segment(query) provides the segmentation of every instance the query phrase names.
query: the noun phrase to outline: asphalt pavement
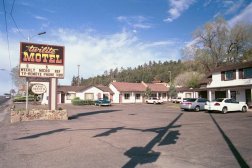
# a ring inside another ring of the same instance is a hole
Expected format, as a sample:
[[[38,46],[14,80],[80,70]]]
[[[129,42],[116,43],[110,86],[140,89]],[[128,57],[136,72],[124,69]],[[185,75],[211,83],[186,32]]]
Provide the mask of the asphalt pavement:
[[[7,108],[10,107],[11,101],[11,99],[6,99],[6,98],[1,96],[0,99],[0,122],[2,122],[5,118],[5,117],[8,112]]]
[[[82,106],[62,105],[61,107],[69,111],[69,121],[33,121],[10,124],[10,115],[5,115],[4,121],[0,121],[0,167],[7,168],[45,168],[43,167],[54,168],[58,167],[65,168],[80,168],[84,167],[97,168],[132,168],[136,167],[157,168],[165,168],[169,167],[176,168],[223,168],[252,167],[252,112],[243,113],[238,112],[223,114],[217,113],[195,112],[185,112],[180,110],[177,105],[171,103],[167,103],[162,105],[142,104],[114,105],[110,107]],[[4,110],[8,113],[8,108]],[[22,108],[21,104],[18,108]]]

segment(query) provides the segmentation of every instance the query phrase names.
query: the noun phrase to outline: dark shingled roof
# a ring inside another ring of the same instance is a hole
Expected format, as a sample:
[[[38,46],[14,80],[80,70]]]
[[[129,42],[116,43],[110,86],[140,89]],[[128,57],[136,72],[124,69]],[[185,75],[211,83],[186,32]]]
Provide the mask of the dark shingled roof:
[[[246,62],[238,63],[234,64],[230,64],[218,67],[212,70],[208,75],[208,76],[215,72],[219,72],[232,70],[246,68],[252,67],[252,61],[250,61]]]

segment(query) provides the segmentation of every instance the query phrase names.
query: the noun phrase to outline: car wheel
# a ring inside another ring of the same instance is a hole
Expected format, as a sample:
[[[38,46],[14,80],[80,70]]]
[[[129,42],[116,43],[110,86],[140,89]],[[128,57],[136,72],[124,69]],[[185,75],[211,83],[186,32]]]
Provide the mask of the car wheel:
[[[227,112],[227,107],[223,107],[222,112],[224,114],[228,113]]]
[[[247,112],[247,107],[245,106],[242,107],[242,112]]]
[[[200,107],[198,106],[196,106],[195,109],[196,112],[199,112],[200,111]]]

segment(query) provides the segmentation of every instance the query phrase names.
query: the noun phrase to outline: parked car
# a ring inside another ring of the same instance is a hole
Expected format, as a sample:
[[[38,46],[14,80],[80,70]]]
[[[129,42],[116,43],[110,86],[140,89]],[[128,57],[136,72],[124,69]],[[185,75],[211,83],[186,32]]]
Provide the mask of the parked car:
[[[181,109],[186,110],[193,110],[198,112],[198,111],[206,109],[204,107],[206,103],[207,101],[208,103],[208,100],[204,98],[186,98],[186,100],[182,102],[181,101],[180,107]]]
[[[244,102],[239,102],[234,99],[228,98],[219,98],[211,102],[207,102],[205,106],[205,109],[209,111],[207,112],[218,111],[224,113],[224,114],[231,111],[239,111],[246,112],[248,108],[247,104]]]
[[[183,98],[181,102],[179,103],[185,102],[191,99],[192,98]]]
[[[155,97],[151,97],[147,99],[146,102],[148,104],[162,104],[163,102],[164,101],[160,99]]]
[[[178,98],[173,98],[171,99],[173,103],[181,103],[183,99],[180,97],[176,97]]]
[[[107,99],[99,99],[95,101],[95,105],[98,106],[110,106],[111,105],[111,101]]]

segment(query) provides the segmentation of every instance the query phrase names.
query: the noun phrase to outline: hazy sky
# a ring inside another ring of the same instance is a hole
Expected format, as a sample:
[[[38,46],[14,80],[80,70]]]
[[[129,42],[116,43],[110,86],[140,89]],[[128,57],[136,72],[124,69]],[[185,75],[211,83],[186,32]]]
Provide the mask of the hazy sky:
[[[59,84],[70,85],[73,75],[77,75],[78,70],[76,65],[80,65],[80,76],[86,78],[100,74],[106,70],[124,67],[135,67],[151,60],[159,61],[174,60],[180,59],[180,49],[182,48],[192,40],[192,34],[195,29],[203,26],[206,22],[213,21],[215,17],[222,16],[232,25],[239,21],[243,21],[252,23],[252,2],[248,0],[137,0],[31,0],[1,0],[0,11],[0,68],[6,71],[0,70],[0,94],[7,92],[11,89],[11,78],[9,74],[10,69],[19,64],[20,42],[27,41],[28,36],[31,37],[31,42],[65,46],[65,79],[59,81]],[[37,37],[36,34],[45,31],[48,33]],[[7,40],[7,36],[6,29],[8,33],[9,46]]]

